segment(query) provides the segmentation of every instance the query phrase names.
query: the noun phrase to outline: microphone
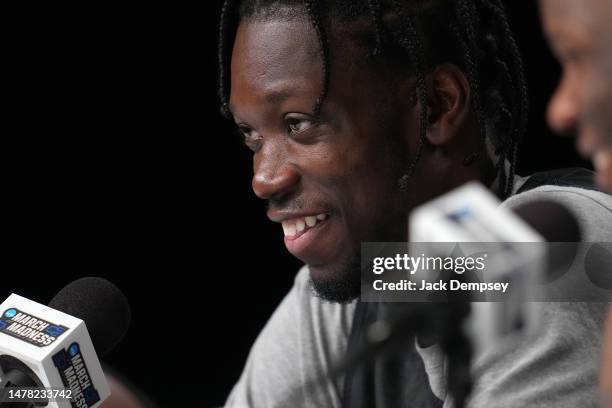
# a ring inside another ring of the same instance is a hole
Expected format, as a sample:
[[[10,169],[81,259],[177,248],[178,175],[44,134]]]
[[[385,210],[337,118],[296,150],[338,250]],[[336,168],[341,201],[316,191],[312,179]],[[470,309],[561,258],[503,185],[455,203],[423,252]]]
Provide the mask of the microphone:
[[[49,307],[83,320],[87,327],[97,354],[102,357],[116,347],[127,333],[131,319],[131,310],[126,297],[114,284],[105,279],[94,277],[85,277],[72,282],[59,291],[49,303]]]
[[[544,237],[507,208],[500,207],[501,201],[480,183],[476,182],[470,182],[414,209],[409,218],[409,234],[411,242],[479,242],[483,243],[496,242],[544,242]],[[522,213],[532,211],[527,208]],[[529,219],[536,218],[530,215]]]
[[[0,389],[0,407],[8,406],[28,408],[38,406],[53,408],[82,407],[98,408],[111,393],[103,373],[98,357],[106,354],[118,344],[127,332],[131,315],[129,305],[123,293],[112,283],[101,278],[87,277],[68,284],[52,299],[48,307],[12,293],[0,306]]]
[[[540,200],[525,203],[512,209],[513,212],[539,234],[548,242],[577,242],[581,241],[581,231],[578,222],[571,212],[563,205],[553,201]]]
[[[476,253],[486,248],[495,251],[495,257],[488,259],[487,276],[481,277],[488,282],[512,282],[511,292],[504,297],[504,302],[486,302],[486,295],[477,302],[472,302],[472,316],[467,323],[476,350],[496,343],[509,335],[537,329],[540,325],[538,307],[526,299],[533,299],[539,283],[551,280],[561,264],[572,259],[574,254],[567,253],[567,246],[545,245],[545,242],[578,242],[581,238],[580,227],[571,212],[558,202],[541,200],[529,202],[513,208],[503,207],[497,197],[478,182],[470,182],[452,191],[415,209],[410,216],[410,238],[412,242],[423,242],[427,250],[439,253],[442,246],[435,243],[448,242],[457,243],[465,253]]]
[[[513,335],[527,333],[540,327],[539,307],[527,301],[539,282],[545,277],[556,256],[543,246],[545,242],[574,242],[580,240],[580,229],[573,215],[563,205],[550,201],[533,201],[511,209],[500,206],[502,202],[480,183],[473,182],[462,186],[413,210],[409,220],[410,249],[425,248],[425,254],[437,256],[454,256],[457,252],[468,254],[481,252],[484,248],[493,250],[495,256],[488,258],[487,275],[480,278],[487,282],[512,282],[513,289],[503,302],[476,301],[472,298],[450,293],[454,303],[429,302],[425,303],[386,303],[387,317],[376,321],[365,328],[367,341],[363,349],[346,358],[343,369],[374,358],[384,349],[398,348],[398,344],[416,334],[429,334],[441,346],[448,358],[447,372],[448,388],[457,407],[463,407],[471,389],[470,362],[473,351],[481,351]],[[460,280],[467,279],[465,275],[451,274]]]
[[[448,320],[457,329],[452,331],[437,329],[440,342],[449,359],[449,390],[461,407],[464,403],[471,388],[469,362],[473,351],[479,352],[514,335],[531,333],[540,327],[540,308],[527,300],[537,290],[537,283],[545,281],[548,275],[554,271],[561,254],[553,247],[545,248],[544,242],[580,242],[580,229],[574,216],[561,204],[551,201],[535,201],[526,203],[511,209],[501,206],[500,200],[480,183],[473,182],[462,186],[414,210],[410,217],[410,238],[412,242],[426,242],[433,252],[440,251],[440,246],[435,242],[446,242],[461,243],[460,247],[468,249],[473,242],[472,251],[477,252],[485,248],[494,248],[495,256],[482,279],[488,282],[512,282],[513,287],[503,302],[464,301],[453,305],[431,305],[430,310],[425,307],[425,313],[432,317],[432,309],[450,316]],[[459,306],[467,307],[469,311],[457,316],[454,310]],[[454,338],[448,338],[450,332]]]

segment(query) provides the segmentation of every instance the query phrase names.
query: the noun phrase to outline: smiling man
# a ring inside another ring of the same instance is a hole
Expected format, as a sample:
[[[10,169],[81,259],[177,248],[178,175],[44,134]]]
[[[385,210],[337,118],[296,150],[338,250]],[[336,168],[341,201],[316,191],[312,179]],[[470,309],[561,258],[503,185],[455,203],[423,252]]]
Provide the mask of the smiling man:
[[[350,350],[349,338],[360,337],[358,322],[365,321],[377,312],[358,300],[360,285],[360,244],[366,241],[407,241],[407,214],[416,206],[471,180],[481,181],[510,206],[534,199],[554,198],[572,208],[582,226],[584,239],[598,241],[606,234],[596,218],[612,206],[602,193],[573,186],[568,178],[563,187],[534,183],[513,174],[518,142],[527,118],[527,100],[521,60],[500,1],[464,0],[346,1],[244,0],[224,3],[220,29],[220,93],[222,113],[234,120],[253,155],[253,192],[268,203],[268,217],[282,228],[287,249],[307,265],[296,276],[295,283],[254,344],[242,376],[226,402],[229,407],[451,407],[444,376],[444,359],[436,345],[416,351],[412,341],[392,364],[377,365],[372,371],[329,381],[315,390],[302,388],[310,380],[323,377]],[[588,406],[596,397],[597,341],[584,345],[584,337],[595,337],[601,322],[601,306],[545,305],[547,329],[541,336],[480,358],[475,368],[476,387],[472,399],[473,406],[542,406],[542,400],[556,407]],[[549,378],[567,366],[572,377]],[[521,384],[539,384],[522,389]]]
[[[516,144],[525,122],[526,99],[520,64],[512,39],[490,25],[488,50],[469,42],[472,21],[444,26],[449,17],[433,6],[431,16],[422,15],[420,29],[427,30],[427,44],[407,32],[418,28],[405,23],[408,14],[417,10],[390,11],[372,18],[367,5],[352,2],[334,3],[316,10],[310,2],[243,2],[234,38],[231,62],[231,93],[224,107],[234,119],[254,157],[253,191],[269,203],[268,218],[283,225],[287,249],[308,265],[318,294],[333,301],[350,301],[358,294],[359,243],[368,240],[405,240],[407,210],[471,179],[489,184],[500,174],[499,195],[508,196],[514,180],[507,175],[508,168],[497,165],[514,156]],[[324,29],[329,23],[316,17],[321,13],[343,21],[330,30]],[[485,53],[479,62],[463,53]],[[469,18],[475,10],[459,10]],[[490,75],[483,70],[489,66],[495,68]]]

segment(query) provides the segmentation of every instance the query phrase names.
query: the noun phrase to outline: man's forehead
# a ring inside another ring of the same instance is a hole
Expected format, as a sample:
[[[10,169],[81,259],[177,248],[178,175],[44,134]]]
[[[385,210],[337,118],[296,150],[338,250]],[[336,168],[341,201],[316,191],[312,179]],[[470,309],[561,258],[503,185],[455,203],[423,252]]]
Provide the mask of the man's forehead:
[[[319,92],[322,66],[315,32],[307,22],[279,20],[265,21],[254,20],[241,23],[237,31],[231,62],[231,92],[230,99],[256,105],[263,102],[280,103],[296,95],[308,95],[313,92]],[[230,108],[235,109],[233,103]]]
[[[240,23],[237,31],[232,54],[232,70],[253,71],[258,76],[301,69],[306,65],[318,62],[319,49],[316,34],[307,21],[270,20],[272,21],[249,21]]]

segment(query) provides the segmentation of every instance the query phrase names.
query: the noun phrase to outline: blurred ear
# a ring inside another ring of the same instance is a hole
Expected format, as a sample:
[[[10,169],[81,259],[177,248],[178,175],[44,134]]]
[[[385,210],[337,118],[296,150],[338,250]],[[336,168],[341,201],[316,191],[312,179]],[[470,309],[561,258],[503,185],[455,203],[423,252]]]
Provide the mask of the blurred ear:
[[[428,141],[435,146],[440,146],[445,145],[452,141],[456,137],[468,118],[471,106],[470,99],[470,85],[463,71],[455,65],[451,64],[442,64],[435,69],[432,73],[428,75],[430,90],[429,128],[427,134]]]

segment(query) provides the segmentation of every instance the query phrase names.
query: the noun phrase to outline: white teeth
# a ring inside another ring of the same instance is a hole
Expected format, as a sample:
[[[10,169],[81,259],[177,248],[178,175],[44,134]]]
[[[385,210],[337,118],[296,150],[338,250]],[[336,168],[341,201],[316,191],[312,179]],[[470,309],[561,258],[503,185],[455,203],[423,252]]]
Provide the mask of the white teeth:
[[[294,223],[289,221],[285,221],[281,223],[283,224],[282,225],[285,237],[286,236],[291,236],[295,235],[296,231],[296,228]]]
[[[593,163],[596,169],[600,171],[604,171],[610,163],[610,162],[612,155],[612,151],[602,150],[600,150],[596,152],[596,153],[593,157]]]
[[[300,219],[296,221],[296,228],[298,232],[300,232],[304,230],[306,226],[306,225],[303,219]]]
[[[317,220],[318,219],[314,216],[308,216],[306,217],[305,218],[305,222],[308,227],[312,227],[316,224]]]
[[[315,226],[319,222],[324,220],[327,218],[327,214],[320,214],[315,216],[308,216],[304,218],[300,219],[296,219],[282,222],[282,227],[285,236],[293,237],[296,233],[304,231],[308,227],[310,228]]]

